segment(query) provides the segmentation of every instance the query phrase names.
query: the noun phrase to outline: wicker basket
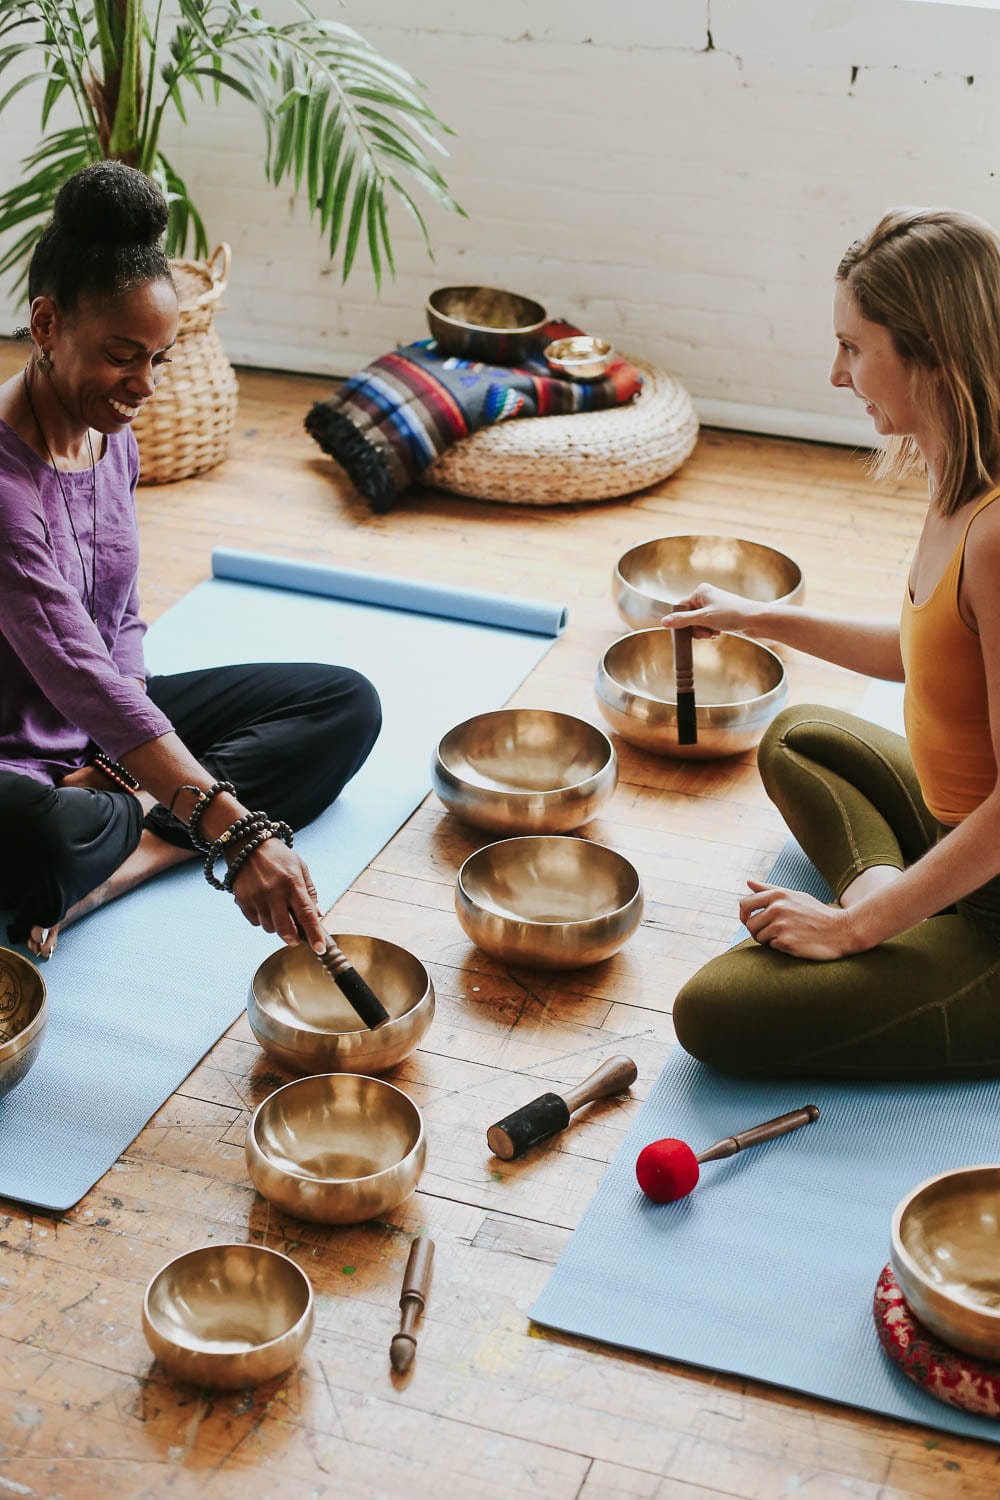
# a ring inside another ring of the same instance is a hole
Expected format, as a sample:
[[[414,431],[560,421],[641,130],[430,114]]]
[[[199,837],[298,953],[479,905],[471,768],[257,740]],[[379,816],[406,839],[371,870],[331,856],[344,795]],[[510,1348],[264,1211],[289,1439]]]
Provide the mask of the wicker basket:
[[[227,457],[237,408],[238,388],[236,377],[213,324],[215,310],[227,283],[231,257],[229,245],[220,244],[208,261],[173,260],[171,267],[178,294],[180,311],[177,341],[156,393],[133,424],[141,459],[140,483],[164,483],[196,475]]]

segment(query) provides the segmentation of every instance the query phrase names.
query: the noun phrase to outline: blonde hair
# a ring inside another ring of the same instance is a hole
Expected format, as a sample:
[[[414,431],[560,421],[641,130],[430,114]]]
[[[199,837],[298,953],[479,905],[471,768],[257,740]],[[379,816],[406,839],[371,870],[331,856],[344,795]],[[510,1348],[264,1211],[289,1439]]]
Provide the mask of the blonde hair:
[[[897,209],[886,214],[868,237],[849,246],[837,269],[837,278],[848,287],[863,318],[888,328],[898,354],[911,365],[913,400],[931,414],[944,448],[944,463],[933,499],[939,511],[948,516],[1000,479],[1000,235],[982,219],[953,210]],[[924,467],[921,455],[911,437],[892,437],[871,464],[877,478],[898,478]]]

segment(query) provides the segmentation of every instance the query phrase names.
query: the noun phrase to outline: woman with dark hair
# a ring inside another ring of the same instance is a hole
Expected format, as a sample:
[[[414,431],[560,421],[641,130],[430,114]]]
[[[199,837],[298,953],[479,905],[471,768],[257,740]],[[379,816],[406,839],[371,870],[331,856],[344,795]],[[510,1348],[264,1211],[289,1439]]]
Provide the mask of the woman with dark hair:
[[[53,952],[60,926],[198,852],[211,884],[232,892],[246,919],[294,945],[303,936],[319,953],[325,946],[315,888],[304,862],[292,849],[292,831],[317,817],[364,762],[380,730],[380,706],[370,682],[349,669],[310,664],[250,665],[146,678],[136,582],[138,559],[134,495],[140,460],[130,425],[154,391],[177,335],[178,301],[160,242],[168,218],[164,197],[144,173],[109,160],[86,168],[64,183],[29,269],[31,356],[23,372],[0,386],[0,826],[5,850],[0,872],[0,908],[12,914],[8,934],[45,959]]]
[[[981,219],[948,210],[899,210],[886,215],[869,236],[851,246],[838,267],[833,307],[837,350],[830,381],[862,401],[881,441],[876,474],[925,473],[931,499],[897,616],[890,620],[838,620],[809,610],[756,603],[702,584],[664,624],[670,628],[691,624],[697,636],[732,632],[776,641],[874,677],[904,682],[905,738],[845,713],[813,705],[790,708],[776,718],[761,743],[758,762],[767,791],[835,894],[837,905],[754,880],[739,907],[751,939],[710,962],[683,987],[673,1007],[677,1036],[695,1057],[736,1072],[959,1077],[1000,1073],[1000,594],[1000,236]]]

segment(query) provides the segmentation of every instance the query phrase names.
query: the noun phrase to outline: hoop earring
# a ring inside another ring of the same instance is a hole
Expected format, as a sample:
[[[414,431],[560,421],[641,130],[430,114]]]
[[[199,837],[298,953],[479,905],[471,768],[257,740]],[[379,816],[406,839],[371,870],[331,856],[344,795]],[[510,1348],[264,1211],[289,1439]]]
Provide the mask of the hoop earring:
[[[36,364],[39,371],[44,374],[48,374],[53,367],[50,353],[43,349],[36,360]]]

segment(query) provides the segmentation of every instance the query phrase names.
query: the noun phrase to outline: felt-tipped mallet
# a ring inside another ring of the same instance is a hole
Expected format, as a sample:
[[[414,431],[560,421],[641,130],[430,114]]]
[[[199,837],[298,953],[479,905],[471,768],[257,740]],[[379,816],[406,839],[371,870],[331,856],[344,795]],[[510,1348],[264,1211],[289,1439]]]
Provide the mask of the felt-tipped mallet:
[[[398,1374],[404,1374],[412,1365],[416,1350],[415,1326],[425,1306],[429,1289],[435,1247],[433,1241],[425,1236],[413,1240],[405,1270],[399,1304],[401,1311],[400,1329],[393,1336],[390,1346],[390,1360],[393,1370]]]
[[[328,946],[323,954],[315,955],[367,1027],[374,1029],[391,1019],[389,1013],[361,975],[351,964],[344,953],[329,935],[324,931]]]
[[[691,627],[679,627],[672,630],[673,644],[677,731],[677,744],[682,745],[695,745],[698,739],[693,657],[693,632]],[[680,606],[674,606],[675,612]]]
[[[511,1160],[524,1154],[529,1148],[566,1128],[573,1113],[587,1103],[625,1091],[636,1081],[637,1069],[635,1062],[622,1054],[607,1060],[581,1083],[562,1096],[550,1092],[540,1096],[490,1127],[487,1133],[487,1142],[494,1155],[504,1160]]]
[[[659,1203],[673,1202],[689,1194],[698,1183],[701,1163],[727,1158],[743,1150],[811,1124],[820,1116],[818,1107],[811,1104],[716,1142],[697,1155],[685,1141],[672,1137],[653,1142],[642,1149],[636,1162],[636,1175],[640,1187],[646,1196]]]

